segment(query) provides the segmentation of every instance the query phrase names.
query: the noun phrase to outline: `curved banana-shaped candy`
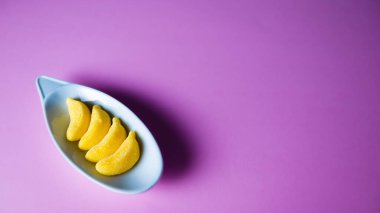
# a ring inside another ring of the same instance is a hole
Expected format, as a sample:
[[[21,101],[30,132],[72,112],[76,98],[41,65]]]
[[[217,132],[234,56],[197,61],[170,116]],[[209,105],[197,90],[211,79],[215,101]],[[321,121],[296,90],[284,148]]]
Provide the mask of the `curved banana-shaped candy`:
[[[90,122],[90,112],[88,108],[85,104],[80,101],[75,100],[71,98],[67,98],[66,101],[66,105],[67,103],[70,119],[70,123],[66,132],[66,136],[67,140],[72,141],[77,141],[81,139],[82,137],[86,132],[89,126]]]
[[[110,127],[111,123],[109,115],[103,110],[102,110],[100,106],[96,105],[94,105],[92,111],[90,123],[88,129],[81,139],[80,140],[78,145],[80,149],[84,150],[88,150],[100,142],[107,133]]]
[[[118,149],[115,153],[110,156],[99,161],[96,165],[96,170],[100,173],[108,176],[117,175],[125,172],[132,168],[139,159],[140,155],[140,150],[139,145],[136,139],[136,133],[133,131],[131,131],[126,139]]]
[[[114,117],[112,120],[112,124],[108,132],[105,137],[101,140],[101,142],[91,148],[85,155],[86,159],[92,162],[98,162],[98,161],[111,155],[117,150],[126,138],[127,134],[125,129],[118,118]]]

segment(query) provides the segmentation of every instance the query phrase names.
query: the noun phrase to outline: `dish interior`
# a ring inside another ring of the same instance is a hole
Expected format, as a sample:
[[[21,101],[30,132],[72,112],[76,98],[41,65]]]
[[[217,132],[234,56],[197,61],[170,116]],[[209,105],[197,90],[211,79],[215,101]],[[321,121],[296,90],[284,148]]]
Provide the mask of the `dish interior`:
[[[85,174],[97,182],[118,191],[123,191],[129,193],[136,193],[145,191],[154,185],[160,177],[162,170],[162,158],[156,142],[150,132],[142,122],[135,114],[122,104],[113,98],[94,89],[73,84],[69,84],[61,87],[48,95],[44,101],[44,105],[46,114],[46,118],[50,133],[64,156],[77,168]],[[81,151],[77,146],[78,142],[71,142],[66,139],[66,131],[70,120],[65,99],[69,97],[80,100],[88,105],[90,110],[92,105],[97,104],[107,111],[111,116],[115,116],[120,118],[127,130],[133,130],[137,132],[138,139],[141,151],[141,155],[139,160],[135,166],[130,170],[123,174],[115,176],[104,176],[98,173],[95,169],[95,164],[90,162],[85,159],[85,151]]]

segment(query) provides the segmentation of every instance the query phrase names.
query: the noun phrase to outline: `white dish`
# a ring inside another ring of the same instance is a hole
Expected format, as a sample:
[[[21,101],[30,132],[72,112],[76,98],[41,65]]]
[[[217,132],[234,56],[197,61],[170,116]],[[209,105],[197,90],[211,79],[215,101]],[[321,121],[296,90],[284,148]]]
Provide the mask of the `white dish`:
[[[57,148],[67,161],[82,174],[101,186],[116,192],[131,194],[141,193],[148,190],[156,184],[160,178],[163,170],[163,159],[159,148],[154,138],[151,133],[141,120],[127,107],[115,99],[108,95],[95,89],[77,84],[70,83],[44,76],[39,76],[36,80],[37,87],[40,95],[46,122],[49,132]],[[141,152],[140,158],[136,165],[130,170],[123,174],[115,176],[104,176],[98,173],[95,169],[95,164],[90,162],[85,159],[85,152],[80,150],[77,146],[77,142],[71,142],[67,141],[65,136],[69,121],[69,116],[65,100],[69,97],[80,100],[86,103],[99,105],[112,115],[120,118],[128,129],[136,131],[139,141]]]

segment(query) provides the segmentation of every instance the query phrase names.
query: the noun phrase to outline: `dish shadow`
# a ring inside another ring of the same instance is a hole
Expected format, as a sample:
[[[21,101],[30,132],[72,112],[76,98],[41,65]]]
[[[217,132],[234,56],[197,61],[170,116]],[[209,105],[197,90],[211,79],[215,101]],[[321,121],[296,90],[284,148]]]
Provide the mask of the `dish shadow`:
[[[191,137],[180,124],[176,119],[174,115],[170,113],[157,103],[140,96],[136,93],[120,87],[103,82],[92,80],[87,77],[85,78],[75,78],[74,82],[97,89],[113,97],[122,103],[130,109],[141,119],[151,132],[155,138],[160,148],[164,162],[164,170],[160,181],[164,181],[178,179],[186,174],[190,169],[194,162],[194,143],[191,142]]]

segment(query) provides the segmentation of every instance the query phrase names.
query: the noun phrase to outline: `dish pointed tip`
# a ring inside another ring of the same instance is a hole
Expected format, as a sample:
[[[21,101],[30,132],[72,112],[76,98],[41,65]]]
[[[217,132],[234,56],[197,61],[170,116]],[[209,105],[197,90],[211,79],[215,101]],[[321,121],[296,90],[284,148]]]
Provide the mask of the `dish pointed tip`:
[[[56,79],[46,76],[42,75],[41,76],[37,76],[36,81],[36,83],[37,89],[41,98],[41,100],[45,100],[43,99],[50,93],[59,87],[69,83]]]

